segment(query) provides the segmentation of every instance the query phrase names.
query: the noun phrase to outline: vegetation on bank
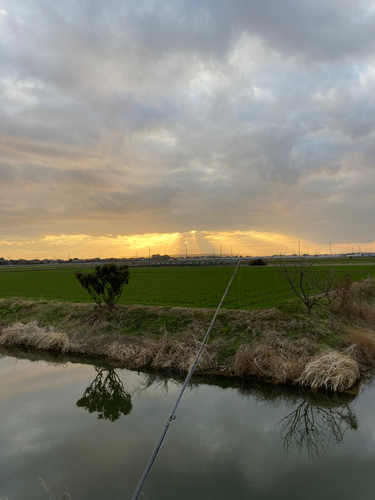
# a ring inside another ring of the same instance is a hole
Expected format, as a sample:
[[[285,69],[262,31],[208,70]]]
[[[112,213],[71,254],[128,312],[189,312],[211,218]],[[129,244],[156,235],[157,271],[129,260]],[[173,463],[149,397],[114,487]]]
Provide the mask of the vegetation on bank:
[[[366,281],[345,287],[338,299],[330,305],[324,298],[308,315],[302,303],[297,300],[291,300],[275,308],[264,310],[222,310],[219,314],[206,348],[197,367],[198,373],[218,373],[256,379],[278,384],[293,384],[340,391],[344,390],[369,373],[375,365],[375,280]],[[213,311],[209,309],[138,306],[118,306],[111,311],[90,304],[12,299],[1,299],[0,304],[0,344],[7,346],[19,345],[87,355],[104,356],[133,367],[151,367],[184,371],[189,368],[212,317]]]
[[[81,285],[89,294],[94,301],[99,307],[103,307],[104,304],[111,311],[121,297],[125,285],[128,284],[129,276],[129,271],[128,266],[118,266],[112,263],[95,266],[94,272],[82,273],[82,271],[75,272],[75,276]]]

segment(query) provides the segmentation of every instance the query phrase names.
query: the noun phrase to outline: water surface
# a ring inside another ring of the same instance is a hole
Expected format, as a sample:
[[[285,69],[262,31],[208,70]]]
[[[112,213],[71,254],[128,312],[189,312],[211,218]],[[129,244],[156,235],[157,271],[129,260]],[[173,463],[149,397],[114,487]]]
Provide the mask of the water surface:
[[[368,386],[362,394],[341,396],[317,395],[307,391],[245,383],[238,380],[196,377],[182,401],[144,490],[149,500],[222,499],[348,499],[356,496],[362,499],[374,499],[375,442],[374,421],[375,399],[374,386]],[[61,491],[65,485],[74,500],[130,499],[176,399],[183,381],[175,376],[168,378],[159,374],[116,369],[99,362],[76,358],[41,356],[33,352],[1,350],[0,367],[0,500],[49,499],[37,478],[42,477],[55,493],[59,478]]]

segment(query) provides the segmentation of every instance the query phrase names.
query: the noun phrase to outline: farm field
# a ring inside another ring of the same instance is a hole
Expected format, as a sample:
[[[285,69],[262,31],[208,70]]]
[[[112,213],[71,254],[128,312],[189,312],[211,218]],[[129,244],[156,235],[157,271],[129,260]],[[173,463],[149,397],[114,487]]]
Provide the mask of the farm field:
[[[159,306],[216,308],[235,268],[229,267],[183,268],[131,268],[129,284],[125,288],[119,303],[131,305],[152,305]],[[10,268],[0,271],[0,298],[11,298],[20,297],[33,300],[47,300],[81,302],[92,302],[91,297],[79,284],[74,275],[74,269],[27,269]],[[223,305],[224,308],[235,309],[270,308],[295,297],[276,267],[255,267],[243,266],[238,271]],[[360,265],[340,265],[336,267],[338,276],[343,276],[349,272],[354,281],[375,277],[375,265]],[[325,266],[316,266],[317,272]],[[88,272],[87,267],[83,272]]]

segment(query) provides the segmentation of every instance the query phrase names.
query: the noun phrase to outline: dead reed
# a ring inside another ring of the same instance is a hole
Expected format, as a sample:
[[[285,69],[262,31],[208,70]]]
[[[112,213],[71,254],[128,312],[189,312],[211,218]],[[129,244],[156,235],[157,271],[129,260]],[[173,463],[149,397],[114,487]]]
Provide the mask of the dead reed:
[[[47,493],[50,499],[51,500],[72,500],[72,498],[69,493],[66,487],[65,486],[62,492],[60,492],[60,483],[62,478],[59,479],[56,486],[56,494],[54,494],[52,490],[46,483],[42,478],[38,477],[39,480],[41,485]]]
[[[352,283],[350,276],[348,276],[341,288],[338,296],[339,300],[334,308],[337,313],[352,319],[357,319],[362,320],[370,324],[375,324],[375,310],[373,306],[374,291],[374,283],[372,282],[368,283],[367,281]]]
[[[21,323],[16,323],[8,327],[3,328],[0,338],[0,345],[12,347],[13,346],[23,346],[43,350],[56,350],[62,352],[68,352],[69,348],[69,340],[66,333],[58,332],[51,328],[39,327],[36,321],[25,324]]]
[[[340,352],[329,349],[320,353],[311,359],[306,365],[301,376],[295,381],[303,386],[308,386],[313,389],[327,389],[336,392],[340,392],[350,388],[359,380],[360,376],[358,364],[356,360],[349,356]]]
[[[262,344],[242,345],[237,351],[234,361],[234,373],[242,377],[252,377],[278,384],[291,383],[300,376],[302,372],[307,359],[311,351],[308,343],[304,342],[294,343],[289,340],[284,338],[276,332],[268,332],[262,340]]]
[[[170,339],[165,335],[160,339],[146,339],[140,344],[133,343],[125,344],[116,340],[108,349],[108,355],[113,359],[138,367],[150,367],[166,369],[175,369],[183,372],[187,372],[193,363],[201,344],[193,335],[187,336],[183,339],[179,341]],[[216,351],[215,346],[211,345],[205,347],[198,362],[196,369],[197,373],[207,372],[217,367],[216,356]]]

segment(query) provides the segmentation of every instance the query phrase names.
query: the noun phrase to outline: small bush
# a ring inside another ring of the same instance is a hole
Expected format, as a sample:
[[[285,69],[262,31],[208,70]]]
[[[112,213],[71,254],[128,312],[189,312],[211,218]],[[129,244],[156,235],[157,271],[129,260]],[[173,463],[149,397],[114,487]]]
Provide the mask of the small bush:
[[[129,271],[128,266],[117,266],[114,264],[96,265],[94,273],[83,274],[80,270],[74,274],[84,289],[86,289],[96,303],[101,307],[104,302],[107,306],[111,311],[118,301],[122,294],[123,288],[125,284],[128,284],[129,276]]]
[[[258,258],[260,259],[255,259],[251,261],[250,261],[249,265],[252,266],[266,266],[267,264],[267,262],[262,259]]]

